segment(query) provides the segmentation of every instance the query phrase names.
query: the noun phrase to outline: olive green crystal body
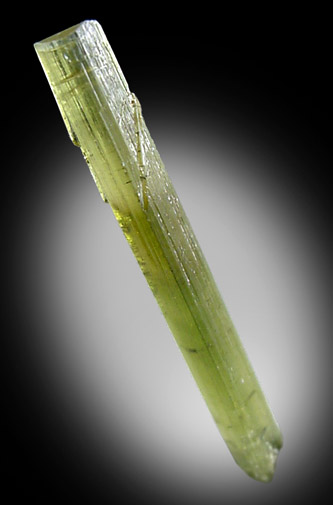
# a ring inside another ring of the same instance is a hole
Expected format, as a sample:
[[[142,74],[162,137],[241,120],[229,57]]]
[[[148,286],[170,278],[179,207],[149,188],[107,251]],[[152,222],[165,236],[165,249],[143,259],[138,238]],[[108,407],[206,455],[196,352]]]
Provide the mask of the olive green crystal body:
[[[137,98],[130,90],[102,29],[96,21],[86,21],[34,45],[72,140],[80,147],[103,199],[109,203],[119,223],[195,379],[222,436],[235,460],[248,475],[260,481],[270,481],[274,473],[277,456],[282,444],[281,434],[268,405],[218,290],[214,280],[179,200],[145,124]]]

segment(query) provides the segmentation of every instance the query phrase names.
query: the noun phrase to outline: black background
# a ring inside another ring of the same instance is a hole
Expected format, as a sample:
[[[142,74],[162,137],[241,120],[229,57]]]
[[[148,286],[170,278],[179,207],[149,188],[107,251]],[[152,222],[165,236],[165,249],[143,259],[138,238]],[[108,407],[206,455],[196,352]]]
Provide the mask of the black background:
[[[33,503],[108,503],[120,496],[119,502],[165,503],[162,496],[148,496],[146,490],[133,486],[122,472],[115,473],[113,481],[84,453],[84,449],[63,420],[52,402],[45,399],[40,378],[26,360],[19,338],[25,331],[20,295],[10,289],[11,278],[16,275],[13,259],[20,254],[15,229],[16,216],[21,215],[27,196],[41,167],[34,163],[40,145],[49,134],[47,128],[52,122],[52,135],[64,135],[64,127],[33,48],[33,43],[86,19],[97,19],[103,27],[130,86],[143,103],[150,93],[159,94],[162,101],[168,89],[173,96],[185,97],[198,107],[213,108],[215,114],[229,115],[245,127],[261,128],[269,124],[269,134],[284,146],[286,141],[305,163],[297,164],[292,172],[284,175],[311,205],[313,216],[325,241],[329,246],[330,200],[329,178],[330,154],[330,97],[328,91],[331,46],[326,20],[329,13],[317,12],[265,11],[246,13],[240,22],[242,8],[233,14],[207,5],[204,13],[201,5],[183,8],[169,4],[155,5],[148,10],[133,9],[125,4],[116,13],[111,4],[108,9],[86,9],[77,7],[76,14],[67,13],[65,3],[55,9],[52,5],[34,6],[29,9],[12,10],[7,33],[3,35],[2,52],[6,65],[2,70],[3,94],[3,133],[9,134],[2,146],[4,157],[2,192],[4,205],[5,243],[9,255],[3,265],[6,288],[4,300],[5,355],[4,438],[5,446],[5,486],[8,498],[3,503],[21,503],[29,500]],[[321,472],[316,471],[313,492],[316,497],[327,489],[328,479],[327,451],[325,447]],[[296,501],[296,491],[291,493],[292,501]],[[298,489],[298,499],[306,500]]]

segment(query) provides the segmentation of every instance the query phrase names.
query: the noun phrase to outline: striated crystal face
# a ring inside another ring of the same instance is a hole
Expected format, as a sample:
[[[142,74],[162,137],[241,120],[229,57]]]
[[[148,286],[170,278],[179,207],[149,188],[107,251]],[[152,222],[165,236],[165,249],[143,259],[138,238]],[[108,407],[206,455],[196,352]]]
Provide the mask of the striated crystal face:
[[[144,121],[139,102],[129,88],[101,26],[95,21],[86,21],[34,45],[72,140],[80,147],[103,199],[109,203],[149,284],[217,425],[236,462],[252,477],[261,481],[269,481],[273,477],[277,456],[282,444],[282,437],[251,366],[185,213]]]

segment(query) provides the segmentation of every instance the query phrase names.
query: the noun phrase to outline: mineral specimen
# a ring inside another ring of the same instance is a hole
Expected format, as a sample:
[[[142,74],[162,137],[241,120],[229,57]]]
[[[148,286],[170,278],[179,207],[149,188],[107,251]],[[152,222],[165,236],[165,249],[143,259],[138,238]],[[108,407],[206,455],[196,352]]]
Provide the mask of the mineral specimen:
[[[103,200],[109,203],[120,225],[193,375],[223,438],[238,465],[253,478],[262,481],[270,481],[274,473],[277,456],[282,444],[281,435],[218,290],[189,222],[144,121],[139,101],[130,90],[113,52],[99,23],[95,21],[85,21],[75,26],[35,44],[35,48],[57,102],[73,143],[80,147]]]

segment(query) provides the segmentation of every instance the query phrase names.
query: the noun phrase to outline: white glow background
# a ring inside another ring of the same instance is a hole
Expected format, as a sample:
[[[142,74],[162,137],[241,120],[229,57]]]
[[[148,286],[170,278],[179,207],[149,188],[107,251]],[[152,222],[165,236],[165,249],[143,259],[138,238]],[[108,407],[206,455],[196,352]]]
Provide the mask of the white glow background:
[[[26,330],[25,353],[43,389],[40,401],[52,402],[54,410],[75,439],[77,454],[71,456],[77,467],[86,466],[105,497],[111,496],[114,479],[124,483],[139,497],[157,503],[241,503],[241,499],[269,505],[300,494],[312,479],[318,479],[327,456],[326,437],[329,411],[326,404],[329,393],[328,356],[329,352],[327,299],[325,233],[309,195],[292,175],[302,161],[292,149],[268,134],[264,126],[244,131],[222,117],[178,103],[159,102],[153,95],[149,101],[142,100],[143,110],[149,128],[190,220],[284,436],[284,443],[273,482],[267,485],[253,481],[237,467],[221,438],[138,266],[108,206],[103,203],[79,151],[71,145],[64,130],[53,138],[47,131],[31,165],[35,164],[39,175],[27,192],[24,208],[20,208],[17,256],[24,250],[24,260],[20,259],[21,312]],[[60,437],[58,443],[67,454],[75,449]]]

